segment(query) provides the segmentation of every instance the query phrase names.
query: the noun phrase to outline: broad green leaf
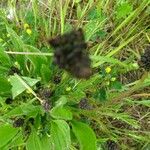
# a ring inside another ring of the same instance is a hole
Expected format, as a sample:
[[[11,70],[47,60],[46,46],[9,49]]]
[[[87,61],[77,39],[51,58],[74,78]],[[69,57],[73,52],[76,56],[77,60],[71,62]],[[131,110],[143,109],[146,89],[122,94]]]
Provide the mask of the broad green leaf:
[[[72,120],[72,112],[68,109],[70,108],[67,108],[64,106],[67,102],[67,100],[65,96],[63,96],[56,102],[56,106],[51,110],[51,116],[56,119],[59,119]]]
[[[22,40],[21,39],[13,29],[7,26],[6,29],[7,27],[7,31],[10,36],[11,39],[13,44],[15,47],[13,47],[17,50],[15,51],[23,51],[23,48],[24,44]]]
[[[76,121],[72,121],[71,124],[72,124],[72,128],[73,132],[78,140],[80,144],[80,149],[83,150],[96,150],[96,138],[95,134],[91,128],[86,124],[81,122]]]
[[[51,145],[51,138],[46,135],[45,135],[42,137],[41,138],[42,147],[45,149],[43,150],[52,150],[51,147],[52,143]]]
[[[35,75],[39,74],[40,76],[40,73],[42,65],[47,63],[47,59],[45,55],[44,57],[42,54],[40,56],[41,51],[35,47],[34,47],[30,45],[24,45],[24,51],[28,52],[32,52],[39,53],[39,56],[35,55],[27,55],[26,57],[30,60],[34,67],[34,73]]]
[[[23,104],[21,105],[17,107],[16,107],[4,115],[5,118],[18,116],[27,115],[29,117],[35,117],[38,113],[42,112],[41,111],[40,107],[36,106],[35,106],[32,104]]]
[[[42,65],[40,72],[42,77],[42,80],[46,83],[50,81],[51,73],[50,69],[47,65],[43,64]]]
[[[21,107],[19,106],[17,107],[16,107],[4,115],[3,117],[7,117],[6,118],[8,117],[15,116],[21,116],[23,113],[23,111]]]
[[[9,145],[10,149],[11,148],[23,145],[26,144],[24,142],[24,138],[22,132],[19,132],[11,142]]]
[[[67,100],[65,96],[63,96],[60,98],[59,99],[56,103],[56,107],[59,107],[65,105],[67,102]]]
[[[52,149],[57,150],[69,150],[71,143],[70,134],[70,130],[69,126],[65,121],[61,120],[53,120],[51,123],[51,135],[52,145]]]
[[[13,47],[15,50],[16,51],[23,52],[24,50],[24,42],[22,40],[13,29],[7,26],[6,28],[8,33],[10,36],[11,41],[13,45]],[[16,55],[16,59],[19,64],[24,71],[26,70],[25,63],[24,64],[25,60],[25,56],[21,55]]]
[[[3,66],[8,65],[10,65],[11,64],[9,56],[4,52],[4,48],[0,45],[0,62]]]
[[[32,130],[32,132],[29,137],[27,141],[26,146],[27,150],[43,150],[44,147],[42,147],[42,143],[39,136],[38,136],[36,131],[34,130]]]
[[[3,126],[1,123],[0,130],[0,148],[7,144],[8,142],[14,138],[17,133],[18,133],[19,129],[13,128],[11,125],[7,124],[3,124]]]
[[[0,77],[0,95],[2,96],[3,95],[7,95],[11,93],[10,90],[11,92],[11,86],[7,79],[3,77]]]
[[[18,76],[10,76],[10,78],[9,79],[12,86],[12,92],[13,98],[14,98],[26,90],[26,88],[17,77]],[[26,83],[27,84],[31,87],[32,86],[36,84],[39,80],[38,79],[34,79],[27,77],[22,77],[22,78]]]
[[[68,109],[70,108],[60,107],[54,107],[51,111],[51,116],[56,119],[72,120],[72,112]]]
[[[0,66],[0,76],[6,76],[8,73],[8,67],[6,67]]]

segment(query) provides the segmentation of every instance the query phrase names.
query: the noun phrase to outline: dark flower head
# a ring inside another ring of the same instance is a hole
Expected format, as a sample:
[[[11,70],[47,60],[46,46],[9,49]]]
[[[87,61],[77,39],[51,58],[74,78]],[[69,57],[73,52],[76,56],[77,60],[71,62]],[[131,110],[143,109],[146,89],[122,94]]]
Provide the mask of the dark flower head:
[[[56,75],[55,77],[54,75],[53,81],[55,84],[59,84],[61,81],[61,76]]]
[[[120,149],[117,144],[118,143],[113,142],[115,141],[109,140],[108,140],[106,144],[106,149],[109,150],[120,150]]]
[[[38,94],[40,95],[38,96],[44,99],[48,99],[52,96],[52,92],[51,89],[47,88],[42,88],[40,89]]]
[[[45,111],[47,112],[51,109],[51,105],[50,101],[46,100],[44,100],[42,104]]]
[[[7,98],[5,101],[6,104],[12,104],[13,100],[12,98]]]
[[[29,118],[28,122],[29,122],[33,125],[35,121],[35,119],[31,117],[32,118]]]
[[[88,110],[92,109],[92,107],[89,102],[88,99],[84,98],[82,99],[81,99],[78,105],[79,108],[82,109]]]
[[[14,121],[13,126],[13,127],[17,128],[15,127],[22,127],[24,123],[24,119],[22,118],[18,118],[18,119]]]
[[[9,71],[8,74],[9,75],[14,75],[14,73],[16,73],[20,75],[21,73],[21,71],[17,68],[13,66],[11,66]]]
[[[59,35],[56,37],[50,40],[49,42],[54,49],[55,49],[54,56],[54,63],[58,65],[60,69],[61,68],[64,69],[69,72],[74,76],[78,78],[88,78],[90,77],[92,73],[91,66],[91,61],[88,54],[86,53],[85,49],[87,48],[87,44],[85,42],[84,35],[82,29],[80,29],[78,30],[72,31],[63,35]]]
[[[144,68],[146,71],[150,71],[150,46],[148,47],[147,47],[144,53],[141,57],[141,60],[139,62],[140,67]]]
[[[51,89],[47,88],[42,88],[41,90],[40,88],[38,95],[43,101],[42,105],[45,110],[45,111],[49,111],[51,108],[51,102],[50,98],[53,94],[53,90],[52,92]]]

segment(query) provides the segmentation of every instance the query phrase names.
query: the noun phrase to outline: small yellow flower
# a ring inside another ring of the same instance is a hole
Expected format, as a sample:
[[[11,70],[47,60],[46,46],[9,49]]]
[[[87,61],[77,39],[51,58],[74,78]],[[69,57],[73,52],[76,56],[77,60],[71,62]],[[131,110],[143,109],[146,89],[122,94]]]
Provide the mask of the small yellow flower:
[[[26,32],[29,36],[30,35],[32,34],[32,30],[31,29],[27,29]]]
[[[67,92],[71,91],[71,87],[67,87],[66,90]]]
[[[112,77],[111,80],[113,82],[117,79],[114,77]]]
[[[4,39],[0,38],[0,43],[4,41],[2,40]]]
[[[8,39],[10,36],[10,34],[7,34]]]
[[[24,29],[25,29],[29,28],[29,24],[25,23],[24,25]]]
[[[105,70],[106,73],[110,73],[111,72],[111,68],[110,67],[106,67]]]

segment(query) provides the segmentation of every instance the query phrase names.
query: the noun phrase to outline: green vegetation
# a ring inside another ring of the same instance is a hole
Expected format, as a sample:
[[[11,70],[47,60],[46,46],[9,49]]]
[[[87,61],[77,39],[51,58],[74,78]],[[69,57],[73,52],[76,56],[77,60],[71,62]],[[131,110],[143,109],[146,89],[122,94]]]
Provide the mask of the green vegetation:
[[[144,66],[139,64],[141,64],[140,59],[150,42],[150,0],[83,0],[24,0],[20,1],[16,0],[1,0],[0,3],[0,100],[0,150],[67,150],[150,150],[150,126],[148,125],[150,114],[149,110],[150,106],[150,81],[149,66],[144,70]],[[48,40],[60,34],[62,34],[82,27],[88,47],[87,50],[89,52],[92,64],[93,75],[88,79],[77,79],[70,74],[53,63],[53,54],[55,50],[49,45]],[[150,61],[150,57],[143,55],[148,66]]]

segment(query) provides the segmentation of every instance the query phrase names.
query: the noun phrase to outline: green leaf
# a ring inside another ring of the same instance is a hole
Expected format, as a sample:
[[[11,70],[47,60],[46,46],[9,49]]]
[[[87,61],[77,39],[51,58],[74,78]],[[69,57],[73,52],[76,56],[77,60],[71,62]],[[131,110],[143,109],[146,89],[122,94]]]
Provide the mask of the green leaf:
[[[43,150],[42,143],[39,136],[38,136],[36,131],[33,129],[31,134],[28,139],[26,145],[27,150]]]
[[[141,101],[135,101],[135,103],[147,106],[148,107],[150,107],[150,100],[143,100]]]
[[[6,76],[8,73],[8,67],[6,67],[0,66],[0,76]]]
[[[72,25],[69,23],[65,23],[65,27],[64,32],[70,32],[72,29]]]
[[[44,135],[41,139],[42,146],[44,149],[45,150],[51,150],[52,145],[51,147],[52,144],[51,143],[51,138],[46,135]]]
[[[91,58],[93,61],[93,67],[97,67],[105,63],[105,62],[113,64],[118,65],[122,67],[128,68],[128,65],[112,57],[104,56],[91,56]]]
[[[59,99],[56,103],[56,107],[60,107],[66,104],[67,102],[67,98],[64,96],[63,96],[60,98]]]
[[[81,2],[81,0],[74,0],[75,3],[77,3]]]
[[[50,81],[51,73],[50,69],[47,65],[43,64],[40,71],[42,76],[43,81],[47,82],[46,83]]]
[[[80,85],[77,89],[72,92],[70,92],[68,96],[69,102],[67,103],[72,104],[74,104],[79,103],[82,98],[86,96],[85,92],[81,89],[80,90],[80,86],[82,88]]]
[[[13,139],[17,133],[18,133],[19,129],[14,128],[10,125],[8,124],[4,124],[0,126],[0,148],[6,145],[9,141]]]
[[[37,56],[38,55],[33,56],[35,55],[27,55],[26,57],[29,59],[32,64],[34,68],[33,72],[36,76],[37,74],[40,75],[40,73],[42,65],[47,63],[47,59],[46,56],[41,55]],[[35,47],[34,47],[30,45],[24,45],[24,51],[28,52],[39,53],[39,54],[42,52],[40,50]]]
[[[14,98],[26,90],[26,88],[17,77],[18,76],[10,76],[10,78],[9,79],[12,86],[12,92],[13,98]],[[27,77],[22,77],[23,80],[24,78],[24,80],[30,87],[36,84],[39,80],[38,79],[34,79]]]
[[[107,98],[107,93],[105,88],[103,87],[97,91],[94,97],[98,100],[101,101],[105,101]]]
[[[86,40],[88,40],[92,38],[93,39],[95,39],[98,35],[99,37],[99,32],[102,30],[100,30],[105,22],[106,18],[106,16],[101,12],[103,11],[96,11],[94,8],[89,15],[89,21],[86,25],[85,23],[84,29],[86,32],[85,31],[85,36]]]
[[[137,101],[133,101],[129,99],[127,100],[129,104],[136,104],[143,105],[149,107],[150,107],[150,100],[143,100],[139,101],[135,100]]]
[[[11,90],[11,86],[7,79],[3,77],[0,77],[0,95],[2,96],[3,95],[7,95],[12,93],[10,92]]]
[[[80,144],[80,149],[83,150],[96,150],[96,138],[95,134],[91,128],[86,124],[81,122],[75,121],[73,121],[71,122],[73,131]]]
[[[96,39],[104,39],[107,33],[103,30],[100,30],[96,32],[91,38],[92,41],[96,41]]]
[[[122,89],[122,85],[121,82],[117,81],[113,81],[115,82],[111,82],[111,88],[118,90],[121,90]]]
[[[17,107],[16,107],[4,115],[5,118],[18,116],[27,115],[29,117],[35,117],[38,113],[42,112],[41,111],[40,107],[36,106],[32,105],[34,104],[30,104],[26,103],[28,104],[23,104]]]
[[[26,144],[24,142],[24,138],[22,132],[19,132],[11,142],[9,145],[9,147],[12,147],[10,148],[20,146]]]
[[[134,119],[129,115],[125,113],[117,113],[115,114],[116,113],[113,114],[116,119],[123,121],[135,128],[140,128],[140,127],[137,120]]]
[[[62,107],[54,107],[51,111],[51,116],[56,119],[72,120],[73,116],[72,118],[72,113],[68,108]]]
[[[59,119],[72,120],[72,113],[69,108],[67,108],[64,106],[67,102],[67,100],[65,96],[63,96],[56,102],[56,106],[51,110],[51,116],[56,119]]]
[[[24,42],[22,40],[13,29],[7,26],[6,28],[8,33],[10,36],[11,41],[13,45],[13,47],[15,50],[16,51],[23,52],[24,50]],[[25,63],[25,56],[21,55],[16,55],[15,57],[17,61],[21,67],[21,70],[22,68],[25,72],[26,68],[25,70],[26,67],[24,61]]]
[[[77,18],[80,19],[82,14],[82,10],[80,5],[77,5]]]
[[[106,17],[103,13],[102,10],[99,9],[94,7],[89,13],[87,17],[89,20],[93,20],[97,19],[98,20],[102,20],[106,19]]]
[[[131,137],[136,141],[141,142],[141,141],[145,142],[149,142],[149,136],[144,136],[136,133],[136,132],[129,131],[128,130],[127,135]],[[145,149],[148,150],[150,149]]]
[[[71,143],[70,134],[70,130],[69,126],[65,121],[61,120],[53,120],[51,123],[51,135],[52,145],[52,149],[57,150],[68,150],[70,147]]]
[[[5,65],[9,66],[11,64],[9,56],[4,52],[4,48],[0,45],[0,64],[2,64],[4,66]]]
[[[126,18],[126,16],[130,14],[131,13],[133,9],[132,5],[131,5],[128,3],[123,3],[117,7],[117,14],[116,15],[117,19]]]

